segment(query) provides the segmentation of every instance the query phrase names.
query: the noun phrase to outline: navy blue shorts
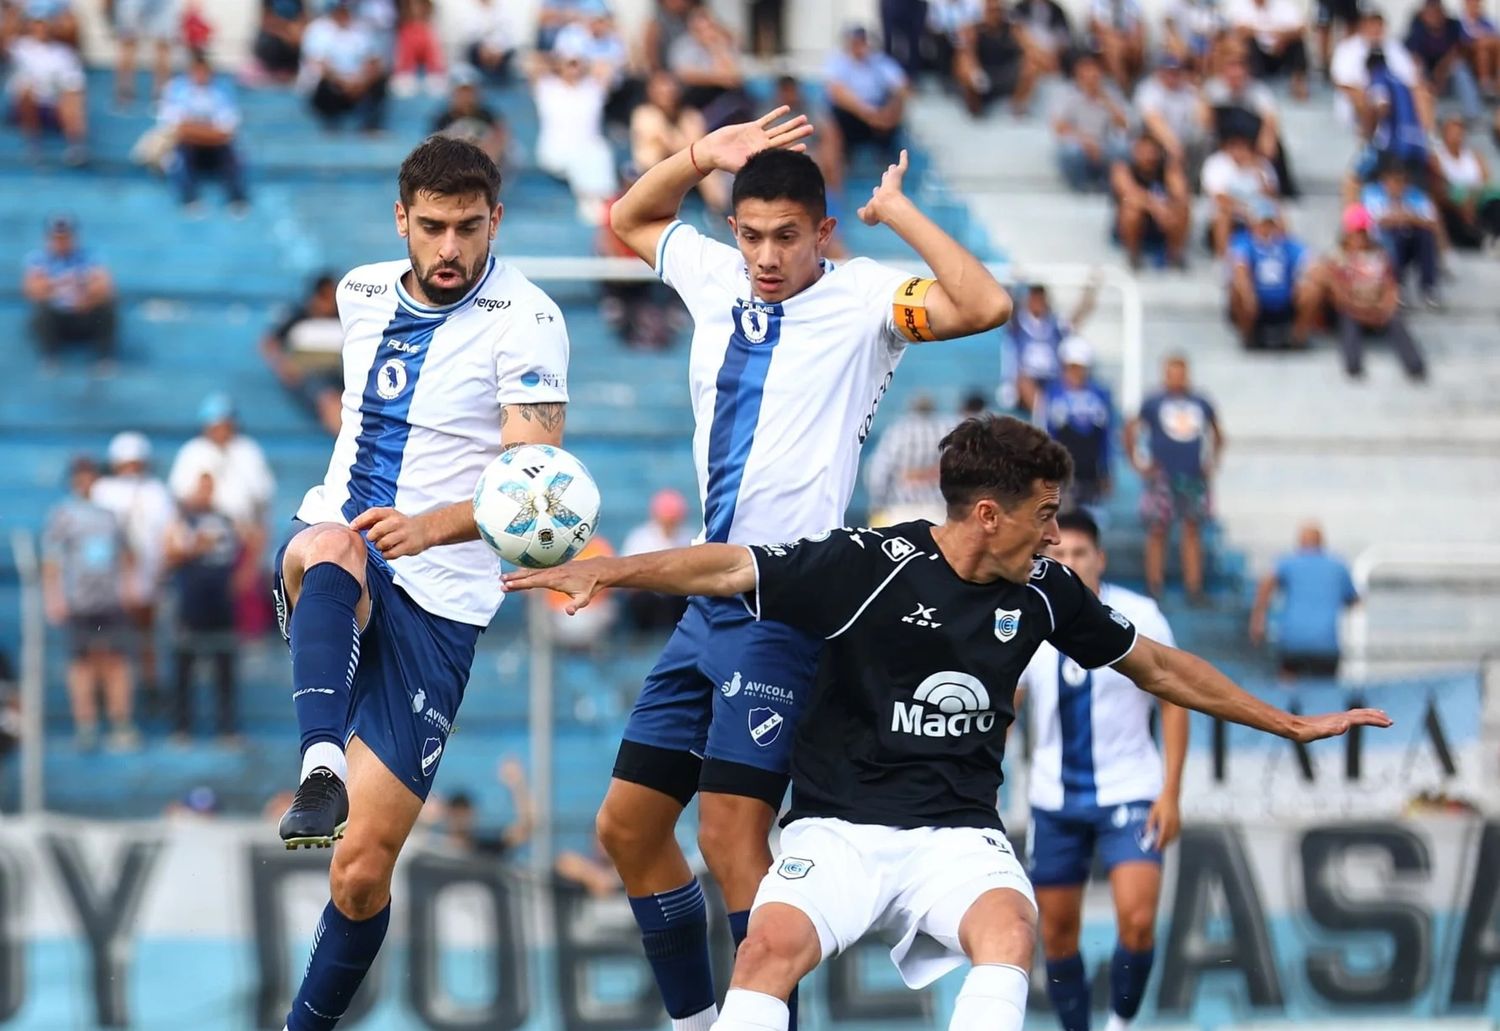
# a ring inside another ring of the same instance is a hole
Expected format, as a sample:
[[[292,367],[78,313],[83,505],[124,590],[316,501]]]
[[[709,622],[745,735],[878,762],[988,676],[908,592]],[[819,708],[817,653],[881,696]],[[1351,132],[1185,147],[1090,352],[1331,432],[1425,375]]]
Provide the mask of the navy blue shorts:
[[[371,550],[366,567],[366,581],[371,600],[370,620],[362,633],[344,738],[359,737],[402,784],[424,801],[428,795],[467,685],[481,627],[430,614],[414,602],[394,581],[390,566]],[[289,641],[290,608],[283,604],[282,562],[288,543],[306,525],[295,521],[293,531],[275,557],[274,590],[282,633]]]
[[[813,687],[824,640],[782,623],[755,620],[737,598],[693,598],[646,681],[627,722],[615,776],[672,794],[686,804],[695,789],[761,798],[776,807],[785,791],[796,725]]]
[[[1148,862],[1162,864],[1162,853],[1148,833],[1146,823],[1152,802],[1144,801],[1126,804],[1054,811],[1032,809],[1028,838],[1028,874],[1037,887],[1082,885],[1087,882],[1096,850],[1106,872],[1125,862]]]

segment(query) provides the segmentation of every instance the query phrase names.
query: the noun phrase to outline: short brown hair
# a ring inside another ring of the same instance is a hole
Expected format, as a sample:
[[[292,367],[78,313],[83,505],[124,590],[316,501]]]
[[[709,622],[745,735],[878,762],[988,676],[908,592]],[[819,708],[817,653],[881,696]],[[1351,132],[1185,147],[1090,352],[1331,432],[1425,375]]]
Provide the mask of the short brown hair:
[[[1036,427],[1010,416],[981,415],[964,421],[940,441],[940,489],[951,515],[956,516],[982,498],[993,499],[1008,511],[1030,496],[1036,480],[1066,484],[1072,475],[1072,460],[1065,448]]]
[[[482,192],[489,208],[497,204],[502,183],[500,170],[492,158],[474,143],[452,137],[437,135],[428,138],[411,152],[403,162],[398,175],[399,194],[402,205],[410,206],[420,192],[443,196],[466,196]]]

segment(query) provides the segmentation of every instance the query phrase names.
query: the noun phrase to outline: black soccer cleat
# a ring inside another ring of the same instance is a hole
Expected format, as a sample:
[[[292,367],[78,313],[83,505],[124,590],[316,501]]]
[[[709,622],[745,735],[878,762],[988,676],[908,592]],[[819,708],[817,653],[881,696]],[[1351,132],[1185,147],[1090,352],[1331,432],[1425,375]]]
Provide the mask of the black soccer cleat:
[[[342,780],[328,768],[320,766],[314,769],[301,783],[288,810],[280,821],[279,832],[287,850],[316,847],[326,848],[342,837],[347,826],[349,807],[347,790]]]

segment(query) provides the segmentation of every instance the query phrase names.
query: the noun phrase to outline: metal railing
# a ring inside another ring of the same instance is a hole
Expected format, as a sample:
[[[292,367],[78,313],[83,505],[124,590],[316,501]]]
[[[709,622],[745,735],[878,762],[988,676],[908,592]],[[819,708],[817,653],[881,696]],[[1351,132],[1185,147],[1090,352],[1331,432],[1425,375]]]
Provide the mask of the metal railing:
[[[21,587],[21,636],[19,662],[19,695],[21,730],[18,745],[20,768],[20,808],[23,813],[40,813],[44,807],[44,710],[46,643],[46,621],[42,594],[40,563],[34,535],[18,528],[11,533],[11,545]]]

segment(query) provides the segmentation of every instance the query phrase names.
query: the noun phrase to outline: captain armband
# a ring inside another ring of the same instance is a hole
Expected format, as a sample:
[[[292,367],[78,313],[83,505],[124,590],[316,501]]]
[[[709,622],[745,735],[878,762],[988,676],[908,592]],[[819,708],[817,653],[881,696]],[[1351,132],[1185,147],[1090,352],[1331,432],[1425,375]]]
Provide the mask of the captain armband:
[[[935,337],[931,329],[926,304],[926,296],[936,280],[913,277],[902,282],[894,292],[892,306],[892,322],[897,332],[908,341],[919,342],[933,341]]]

